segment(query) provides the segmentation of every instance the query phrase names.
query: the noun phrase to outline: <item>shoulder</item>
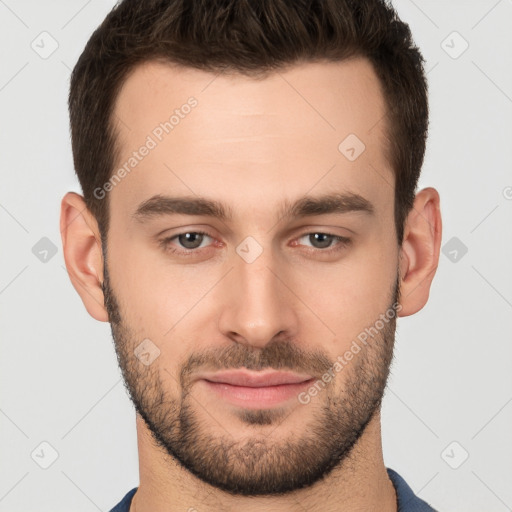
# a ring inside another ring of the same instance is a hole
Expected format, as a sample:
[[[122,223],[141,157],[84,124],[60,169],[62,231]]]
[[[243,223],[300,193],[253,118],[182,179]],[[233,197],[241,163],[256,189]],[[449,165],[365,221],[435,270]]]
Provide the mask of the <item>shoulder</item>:
[[[137,490],[138,487],[135,487],[127,493],[121,501],[110,510],[110,512],[129,512],[130,507],[133,496]]]
[[[386,468],[389,476],[395,488],[397,496],[398,506],[398,512],[438,512],[426,502],[416,496],[408,484],[394,469]]]

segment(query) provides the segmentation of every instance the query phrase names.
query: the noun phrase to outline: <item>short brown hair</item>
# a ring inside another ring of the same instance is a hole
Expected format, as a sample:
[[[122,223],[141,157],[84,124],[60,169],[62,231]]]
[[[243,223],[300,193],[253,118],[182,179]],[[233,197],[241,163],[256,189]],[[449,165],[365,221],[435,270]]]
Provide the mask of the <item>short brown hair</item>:
[[[255,77],[302,62],[324,61],[338,61],[359,55],[370,60],[380,80],[387,106],[385,125],[389,142],[388,157],[395,174],[395,222],[398,244],[402,243],[405,220],[412,206],[424,156],[428,125],[427,85],[423,67],[423,58],[414,43],[408,25],[401,21],[392,6],[383,0],[125,0],[114,7],[90,38],[72,73],[69,100],[71,135],[75,169],[82,188],[86,204],[97,220],[104,244],[109,225],[108,196],[98,200],[93,191],[110,179],[117,158],[113,114],[116,97],[129,72],[138,64],[150,60],[162,60],[212,72],[236,72]]]

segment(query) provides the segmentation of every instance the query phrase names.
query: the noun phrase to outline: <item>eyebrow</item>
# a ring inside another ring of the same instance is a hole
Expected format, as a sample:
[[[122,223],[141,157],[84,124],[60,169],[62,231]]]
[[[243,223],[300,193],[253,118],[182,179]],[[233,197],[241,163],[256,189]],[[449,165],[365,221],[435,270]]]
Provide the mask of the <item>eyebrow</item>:
[[[133,215],[134,220],[141,222],[160,216],[178,214],[197,216],[206,216],[216,218],[222,221],[229,222],[233,219],[233,212],[231,208],[216,200],[194,196],[166,196],[158,194],[140,203]],[[344,214],[352,212],[361,212],[373,216],[375,211],[371,202],[360,195],[355,193],[331,193],[318,196],[304,196],[293,202],[286,200],[281,203],[278,218],[299,218],[311,216],[330,214]]]

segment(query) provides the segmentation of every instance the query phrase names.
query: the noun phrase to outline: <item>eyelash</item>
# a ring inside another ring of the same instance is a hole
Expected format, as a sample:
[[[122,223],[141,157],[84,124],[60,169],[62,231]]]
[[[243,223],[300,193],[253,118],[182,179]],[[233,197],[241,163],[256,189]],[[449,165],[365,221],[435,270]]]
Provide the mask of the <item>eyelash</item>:
[[[187,231],[162,239],[158,244],[167,252],[186,257],[196,255],[200,250],[200,248],[192,249],[170,249],[170,243],[181,235],[193,233],[194,234],[205,235],[213,239],[215,238],[207,232],[203,231]],[[311,247],[308,252],[318,252],[324,254],[331,254],[342,250],[352,243],[351,239],[330,233],[318,231],[302,233],[298,238],[299,239],[310,234],[320,234],[325,235],[334,239],[333,241],[339,243],[331,247],[330,247],[324,249]]]

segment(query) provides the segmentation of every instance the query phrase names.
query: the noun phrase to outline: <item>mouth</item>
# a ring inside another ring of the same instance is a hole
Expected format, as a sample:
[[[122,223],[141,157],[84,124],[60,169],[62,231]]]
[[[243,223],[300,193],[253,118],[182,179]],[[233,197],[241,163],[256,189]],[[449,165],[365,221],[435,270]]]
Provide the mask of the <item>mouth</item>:
[[[200,375],[199,381],[208,392],[213,394],[217,397],[234,405],[252,409],[267,408],[282,404],[296,397],[305,388],[310,385],[315,379],[310,375],[291,372],[263,371],[256,372],[247,370],[232,370]]]

